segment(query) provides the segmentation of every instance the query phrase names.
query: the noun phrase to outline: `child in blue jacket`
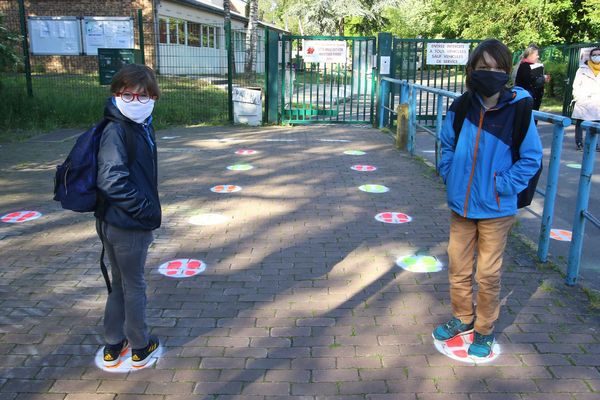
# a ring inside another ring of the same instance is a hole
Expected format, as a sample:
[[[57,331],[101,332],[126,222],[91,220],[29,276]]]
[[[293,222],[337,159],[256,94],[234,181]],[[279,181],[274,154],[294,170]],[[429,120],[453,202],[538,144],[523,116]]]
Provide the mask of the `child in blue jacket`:
[[[502,259],[509,231],[514,222],[517,211],[517,197],[540,167],[542,156],[542,147],[533,117],[519,150],[520,159],[513,164],[511,151],[516,103],[531,95],[520,87],[506,88],[511,70],[511,54],[508,48],[498,40],[489,39],[480,43],[471,54],[466,69],[467,74],[466,85],[471,94],[468,110],[456,144],[453,126],[456,104],[451,105],[441,132],[442,154],[439,172],[447,186],[447,199],[451,214],[450,236],[448,245],[450,293],[453,317],[447,323],[437,326],[432,333],[435,339],[444,341],[474,330],[474,340],[468,350],[468,355],[476,357],[487,357],[491,354],[494,341],[494,323],[498,318],[500,306],[499,300]],[[473,274],[478,285],[475,308],[473,302]],[[475,269],[475,252],[477,248],[477,260]]]

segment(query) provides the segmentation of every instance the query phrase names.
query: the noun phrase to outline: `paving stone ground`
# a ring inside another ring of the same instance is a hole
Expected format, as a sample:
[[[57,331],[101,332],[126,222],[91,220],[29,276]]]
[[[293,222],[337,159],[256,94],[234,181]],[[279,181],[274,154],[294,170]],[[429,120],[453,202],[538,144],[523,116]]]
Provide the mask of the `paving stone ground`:
[[[0,146],[0,215],[19,210],[40,210],[44,217],[19,225],[0,223],[0,399],[98,400],[275,399],[421,400],[436,399],[505,400],[556,399],[583,400],[600,399],[600,319],[579,288],[565,288],[560,274],[535,262],[532,250],[512,235],[504,262],[501,317],[496,328],[502,355],[492,363],[474,366],[449,359],[435,350],[430,330],[450,316],[447,273],[413,274],[395,266],[398,256],[415,253],[436,255],[445,265],[449,218],[443,185],[428,166],[393,148],[390,138],[376,130],[357,126],[313,126],[309,127],[259,129],[222,127],[176,129],[158,132],[163,226],[157,230],[147,263],[149,325],[165,346],[163,356],[151,368],[123,374],[104,372],[94,366],[94,356],[103,344],[101,323],[106,292],[98,265],[100,248],[90,215],[64,211],[51,200],[53,169],[69,151],[74,139],[57,141],[55,136]],[[206,272],[187,279],[174,279],[158,274],[158,265],[175,258],[197,258],[207,263]],[[375,213],[395,210],[412,216],[413,221],[399,226],[374,221]],[[191,225],[188,218],[198,213],[220,213],[228,217],[224,223],[210,226]],[[208,189],[218,184],[242,185],[241,193],[215,194]],[[369,183],[386,185],[391,191],[381,194],[360,192],[358,186]],[[356,163],[377,165],[376,172],[356,172],[349,168]],[[248,171],[228,171],[227,165],[250,162],[255,168]],[[233,153],[242,148],[258,150],[256,155],[240,156]],[[344,155],[347,149],[366,151],[362,156]]]

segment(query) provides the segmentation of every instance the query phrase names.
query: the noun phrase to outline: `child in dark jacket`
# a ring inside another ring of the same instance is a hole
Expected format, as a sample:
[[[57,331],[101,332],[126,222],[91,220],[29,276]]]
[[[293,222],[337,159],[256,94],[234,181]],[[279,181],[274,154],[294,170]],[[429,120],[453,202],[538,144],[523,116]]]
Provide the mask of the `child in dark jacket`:
[[[111,267],[112,289],[107,298],[104,317],[104,335],[106,343],[103,357],[105,366],[112,367],[120,364],[122,356],[132,347],[132,363],[134,367],[143,367],[159,349],[159,341],[155,336],[150,336],[146,322],[146,285],[144,277],[144,270],[148,249],[153,240],[153,230],[159,227],[161,222],[161,210],[157,185],[157,152],[151,116],[155,102],[160,94],[155,74],[149,67],[133,64],[124,66],[113,78],[111,86],[112,97],[107,100],[104,115],[110,120],[102,135],[98,156],[97,186],[99,191],[99,202],[95,215],[97,219],[96,228],[106,250]]]

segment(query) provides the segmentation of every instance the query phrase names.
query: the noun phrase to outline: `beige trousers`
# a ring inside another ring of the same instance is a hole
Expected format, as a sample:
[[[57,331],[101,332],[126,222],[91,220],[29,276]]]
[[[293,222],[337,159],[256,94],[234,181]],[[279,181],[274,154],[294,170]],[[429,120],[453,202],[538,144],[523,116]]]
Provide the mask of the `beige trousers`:
[[[502,261],[509,231],[515,220],[515,216],[489,219],[467,219],[452,211],[448,251],[449,259],[449,276],[452,313],[464,323],[470,324],[475,318],[475,330],[481,334],[487,335],[493,332],[495,322],[498,318],[500,306],[499,301]],[[475,307],[473,303],[473,274],[475,270],[475,252],[477,248],[477,263],[475,277],[478,287]]]

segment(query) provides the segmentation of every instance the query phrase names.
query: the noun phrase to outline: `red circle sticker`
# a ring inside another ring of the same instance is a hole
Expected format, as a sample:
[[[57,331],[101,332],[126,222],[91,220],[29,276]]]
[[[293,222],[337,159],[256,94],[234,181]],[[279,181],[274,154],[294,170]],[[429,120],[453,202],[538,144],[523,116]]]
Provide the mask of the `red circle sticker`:
[[[2,222],[9,223],[21,223],[33,220],[41,217],[42,213],[35,211],[16,211],[18,212],[13,212],[5,215],[1,217]]]
[[[559,229],[551,229],[550,236],[553,239],[560,241],[565,241],[570,242],[572,239],[572,232],[567,230]]]
[[[192,259],[178,259],[169,261],[161,265],[158,269],[160,273],[166,276],[174,278],[185,278],[197,275],[205,271],[206,267],[206,264],[200,260]]]
[[[233,185],[219,185],[212,187],[210,190],[215,193],[232,193],[241,191],[243,189],[239,186]]]
[[[439,352],[454,360],[472,364],[481,364],[490,362],[496,359],[500,354],[500,346],[494,341],[491,354],[487,357],[483,357],[469,356],[468,351],[469,346],[473,343],[474,333],[472,332],[458,335],[447,341],[439,341],[434,338],[434,345]]]
[[[369,172],[377,170],[377,167],[370,165],[354,165],[350,168],[356,171],[367,172]]]
[[[403,213],[395,212],[384,212],[376,215],[375,218],[376,220],[384,223],[397,224],[401,224],[406,223],[412,221],[411,217]]]
[[[257,151],[256,150],[246,149],[241,149],[237,151],[236,150],[235,154],[240,155],[252,155],[257,153]]]

